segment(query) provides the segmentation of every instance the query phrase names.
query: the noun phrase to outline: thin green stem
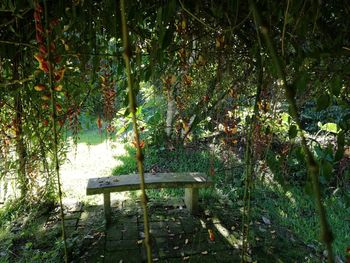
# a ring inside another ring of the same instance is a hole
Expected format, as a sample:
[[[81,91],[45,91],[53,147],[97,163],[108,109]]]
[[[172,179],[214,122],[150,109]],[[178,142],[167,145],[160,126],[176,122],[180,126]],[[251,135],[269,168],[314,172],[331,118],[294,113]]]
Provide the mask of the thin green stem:
[[[141,201],[143,209],[145,237],[145,244],[147,255],[147,259],[148,263],[152,263],[152,253],[150,241],[149,224],[147,205],[147,200],[145,188],[145,184],[143,162],[143,156],[142,149],[140,145],[140,139],[138,129],[136,114],[136,101],[134,91],[132,76],[130,60],[131,53],[129,44],[128,39],[128,31],[126,19],[125,8],[125,4],[124,0],[121,0],[120,3],[122,26],[122,36],[124,52],[123,56],[125,62],[126,70],[128,85],[129,107],[132,114],[133,127],[136,145],[137,151],[136,158],[137,156],[137,162],[138,170],[140,178],[140,186],[142,194]]]
[[[287,100],[289,104],[291,114],[298,127],[302,145],[305,155],[309,174],[312,180],[313,190],[315,199],[315,203],[320,217],[321,233],[321,237],[326,246],[328,254],[328,263],[334,263],[334,257],[332,247],[333,235],[328,222],[324,205],[323,206],[321,191],[319,181],[319,167],[308,145],[303,131],[301,127],[301,123],[295,98],[295,92],[292,86],[287,84],[286,80],[286,76],[281,63],[280,59],[277,54],[275,46],[273,44],[267,28],[263,26],[259,12],[254,1],[250,0],[250,8],[251,8],[258,27],[265,41],[266,46],[276,70],[278,78],[282,79],[282,84],[284,88]]]
[[[253,146],[253,132],[258,116],[259,112],[258,105],[262,88],[263,78],[263,73],[261,53],[260,47],[257,51],[257,71],[258,75],[257,82],[257,88],[255,97],[254,108],[252,117],[247,124],[248,131],[247,136],[247,140],[245,154],[244,158],[245,168],[245,184],[243,201],[244,203],[242,221],[242,254],[241,261],[245,262],[247,261],[249,234],[249,229],[251,209],[251,194],[253,182],[253,166],[254,164],[252,159],[253,155],[252,144]],[[258,43],[260,43],[259,35],[258,37]]]
[[[68,251],[67,247],[65,227],[64,210],[62,199],[61,179],[60,176],[60,167],[58,155],[58,138],[57,123],[56,100],[53,82],[53,79],[52,56],[50,49],[50,43],[51,39],[49,34],[47,34],[46,39],[47,51],[48,49],[49,73],[48,75],[49,79],[49,83],[51,94],[51,100],[52,122],[52,127],[54,140],[53,143],[53,149],[54,159],[55,171],[57,178],[57,184],[59,199],[60,210],[61,224],[62,238],[64,245],[64,259],[65,263],[68,263]],[[44,0],[45,24],[46,28],[46,32],[48,32],[48,19],[47,4]]]

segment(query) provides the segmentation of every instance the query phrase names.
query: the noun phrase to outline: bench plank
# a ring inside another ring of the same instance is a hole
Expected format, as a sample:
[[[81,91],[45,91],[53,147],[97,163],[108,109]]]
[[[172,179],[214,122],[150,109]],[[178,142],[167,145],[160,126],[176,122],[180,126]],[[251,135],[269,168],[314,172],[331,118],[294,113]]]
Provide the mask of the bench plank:
[[[146,189],[169,188],[196,188],[207,187],[212,184],[212,179],[208,177],[203,173],[158,173],[154,174],[150,173],[145,173],[145,185]],[[140,179],[138,174],[128,174],[130,175],[110,176],[111,177],[93,178],[89,179],[87,189],[87,195],[92,195],[106,193],[136,190],[140,190]]]

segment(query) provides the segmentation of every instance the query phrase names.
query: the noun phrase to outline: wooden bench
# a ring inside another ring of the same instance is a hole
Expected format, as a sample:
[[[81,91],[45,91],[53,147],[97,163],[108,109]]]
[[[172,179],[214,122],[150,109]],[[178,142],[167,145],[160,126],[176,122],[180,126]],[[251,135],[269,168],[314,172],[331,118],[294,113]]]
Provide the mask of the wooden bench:
[[[155,174],[145,173],[145,185],[146,189],[173,188],[185,188],[185,203],[188,210],[193,214],[197,213],[198,209],[198,189],[201,188],[210,186],[212,184],[212,180],[202,173],[157,173]],[[110,223],[111,219],[110,192],[118,192],[136,190],[140,190],[140,179],[138,174],[129,174],[131,175],[109,176],[111,177],[93,178],[89,179],[87,187],[87,195],[104,194],[104,210],[106,221],[106,223]]]

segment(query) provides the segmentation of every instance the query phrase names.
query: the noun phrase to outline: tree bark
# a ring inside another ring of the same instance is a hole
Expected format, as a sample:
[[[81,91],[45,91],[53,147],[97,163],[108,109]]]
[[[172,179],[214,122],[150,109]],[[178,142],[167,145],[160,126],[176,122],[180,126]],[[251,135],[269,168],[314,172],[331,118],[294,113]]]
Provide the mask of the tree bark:
[[[166,124],[165,132],[168,139],[170,138],[172,134],[174,118],[176,110],[176,104],[174,98],[172,94],[171,93],[168,97],[167,109]]]

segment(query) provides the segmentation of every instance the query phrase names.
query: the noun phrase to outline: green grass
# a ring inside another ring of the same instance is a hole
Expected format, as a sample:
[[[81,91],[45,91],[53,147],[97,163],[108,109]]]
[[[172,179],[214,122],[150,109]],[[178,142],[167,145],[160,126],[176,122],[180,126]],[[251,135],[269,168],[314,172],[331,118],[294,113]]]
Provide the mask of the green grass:
[[[320,240],[320,233],[319,218],[314,205],[313,198],[305,193],[300,187],[292,186],[285,192],[281,187],[275,184],[258,183],[254,194],[255,198],[253,202],[257,209],[253,208],[255,217],[260,217],[263,215],[269,218],[273,224],[281,225],[287,228],[304,241],[305,244],[313,246],[323,251],[325,248]],[[350,210],[342,200],[342,195],[335,195],[327,196],[324,201],[330,225],[334,234],[335,239],[333,244],[333,248],[336,255],[344,257],[346,248],[350,245],[350,219],[349,214]]]
[[[208,150],[197,150],[181,148],[173,151],[170,151],[166,149],[146,148],[144,155],[144,168],[145,172],[202,172],[208,175],[212,165],[215,170],[219,170],[222,166],[222,162],[219,159],[212,156]],[[137,173],[137,169],[135,157],[136,153],[135,148],[126,145],[127,154],[117,157],[121,162],[121,164],[113,170],[113,175],[119,175],[124,174]],[[148,190],[149,197],[165,199],[169,197],[178,197],[183,196],[184,189],[161,189],[157,190]],[[215,191],[211,188],[201,190],[202,199],[217,198]],[[216,172],[214,179],[215,182],[217,178],[222,178],[222,176],[218,176]]]
[[[6,204],[6,206],[0,209],[0,251],[3,255],[0,259],[0,263],[15,262],[60,262],[59,258],[62,258],[62,246],[60,238],[60,232],[58,228],[47,232],[44,226],[47,220],[47,207],[43,206],[37,207],[28,207],[25,205],[19,205],[18,201],[14,200]]]
[[[100,144],[104,142],[108,139],[108,136],[105,130],[103,130],[102,129],[101,134],[98,129],[91,129],[87,130],[84,130],[80,132],[79,131],[77,143],[82,143],[88,145],[96,145]],[[68,138],[72,138],[72,134],[68,132],[67,136]]]

